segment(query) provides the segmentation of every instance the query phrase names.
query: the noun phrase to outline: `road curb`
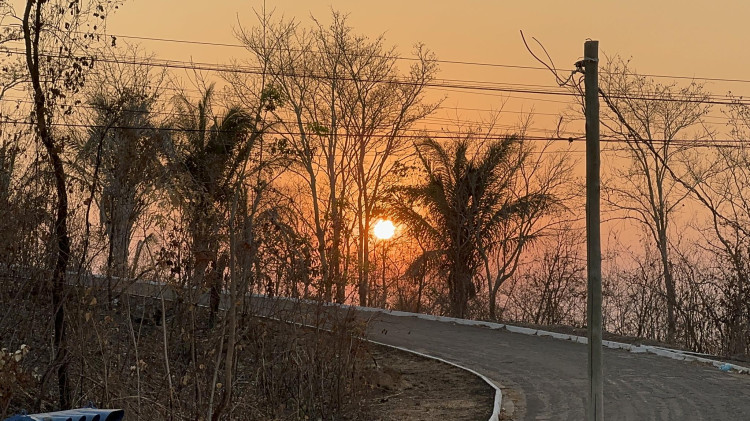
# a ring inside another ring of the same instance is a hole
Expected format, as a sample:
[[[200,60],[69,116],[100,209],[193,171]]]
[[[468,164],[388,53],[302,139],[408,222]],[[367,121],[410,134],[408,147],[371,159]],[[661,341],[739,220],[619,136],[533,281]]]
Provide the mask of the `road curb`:
[[[414,317],[422,319],[463,325],[483,327],[496,330],[504,329],[510,332],[533,336],[549,337],[561,340],[566,340],[587,345],[588,341],[586,337],[517,326],[484,321],[476,321],[443,316],[438,316],[358,306],[340,305],[344,307],[350,307],[360,311],[379,312],[399,317]],[[690,362],[692,361],[709,364],[724,371],[732,371],[744,374],[750,374],[750,368],[709,358],[695,353],[650,345],[638,345],[602,340],[602,346],[612,349],[621,349],[633,353],[648,353],[676,360]]]
[[[360,338],[370,343],[413,354],[421,357],[438,361],[455,367],[465,371],[478,377],[490,386],[495,392],[493,407],[493,411],[488,421],[498,421],[502,406],[502,392],[499,385],[490,379],[474,370],[444,359],[407,348],[389,344],[366,338]],[[331,333],[329,329],[318,327],[304,323],[285,320],[273,316],[261,315],[255,316],[268,319],[284,323],[293,323],[305,327],[315,329],[320,329]],[[285,299],[287,297],[280,297]]]
[[[502,392],[499,385],[487,377],[471,369],[450,361],[403,347],[387,344],[367,338],[361,338],[371,343],[414,354],[426,358],[438,361],[455,367],[470,373],[480,378],[492,388],[495,392],[493,407],[493,411],[488,421],[498,421],[502,406]],[[330,330],[323,328],[310,325],[306,323],[285,320],[272,316],[258,314],[255,316],[285,323],[292,323],[305,327],[324,330],[330,332]],[[158,292],[158,296],[148,294],[128,292],[129,294],[154,299],[159,299],[163,292],[163,285],[152,282],[144,282],[154,286],[161,287]],[[332,303],[324,303],[325,306],[338,306],[344,308],[350,308],[362,311],[385,311],[381,309],[378,309]],[[306,302],[316,304],[317,302],[311,300],[288,298],[290,297],[270,297],[271,300],[276,299],[281,299],[289,301]],[[412,315],[417,313],[398,312],[399,316]],[[255,297],[269,299],[269,297],[256,294],[252,294]],[[439,317],[441,316],[421,315],[428,317]]]
[[[499,385],[485,376],[471,369],[445,359],[420,352],[403,347],[392,345],[369,339],[366,339],[368,342],[390,348],[417,355],[421,357],[438,361],[455,367],[470,373],[480,378],[492,388],[495,390],[495,395],[494,400],[493,411],[488,421],[498,421],[502,406],[502,392]]]

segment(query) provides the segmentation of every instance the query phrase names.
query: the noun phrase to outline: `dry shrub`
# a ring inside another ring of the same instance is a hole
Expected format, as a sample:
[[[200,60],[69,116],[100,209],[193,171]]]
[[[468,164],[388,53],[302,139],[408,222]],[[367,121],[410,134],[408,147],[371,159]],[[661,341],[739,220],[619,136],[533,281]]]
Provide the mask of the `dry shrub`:
[[[231,404],[220,412],[216,410],[226,391],[222,383],[228,336],[223,311],[213,328],[208,327],[208,309],[193,304],[202,298],[178,294],[170,301],[124,295],[109,303],[106,292],[83,288],[68,288],[68,307],[70,356],[69,361],[75,407],[92,403],[99,407],[124,408],[128,420],[209,420],[217,412],[216,419],[271,420],[361,419],[363,394],[360,372],[365,351],[362,339],[363,326],[354,318],[323,307],[303,308],[306,304],[287,305],[285,311],[288,316],[306,314],[311,327],[261,318],[248,306],[243,306],[238,322],[238,336]],[[32,294],[15,295],[14,311],[4,317],[0,332],[0,346],[18,348],[20,343],[28,343],[33,351],[18,364],[18,373],[40,372],[39,376],[23,376],[24,382],[1,382],[0,412],[6,407],[9,414],[25,410],[36,412],[57,410],[57,387],[52,374],[56,368],[48,349],[49,320],[27,317],[33,313],[50,314],[49,302],[44,295]],[[8,395],[2,387],[7,383],[21,386]],[[7,308],[10,296],[3,294],[1,306]]]
[[[361,377],[362,363],[365,353],[365,344],[361,338],[364,329],[352,318],[341,317],[331,312],[319,318],[312,328],[293,323],[286,323],[270,320],[259,321],[252,324],[241,340],[242,354],[248,357],[239,362],[247,367],[238,371],[246,374],[253,373],[250,380],[256,382],[262,392],[267,407],[274,409],[274,416],[295,419],[342,419],[353,418],[364,410],[361,405],[364,389],[358,381]]]
[[[0,419],[4,419],[11,401],[15,395],[23,393],[24,389],[30,385],[32,377],[24,368],[21,363],[23,358],[28,354],[29,348],[25,345],[21,345],[20,349],[14,352],[4,348],[0,349]]]

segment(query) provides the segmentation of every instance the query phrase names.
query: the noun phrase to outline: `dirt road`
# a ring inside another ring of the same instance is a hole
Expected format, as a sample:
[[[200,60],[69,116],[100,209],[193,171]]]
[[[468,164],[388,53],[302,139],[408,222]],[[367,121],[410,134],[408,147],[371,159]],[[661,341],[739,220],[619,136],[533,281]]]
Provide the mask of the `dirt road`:
[[[369,337],[377,341],[411,349],[448,360],[473,369],[503,385],[504,399],[511,399],[515,407],[515,420],[583,420],[588,386],[586,375],[587,345],[543,337],[529,336],[505,331],[418,319],[414,317],[398,317],[378,313],[370,323]],[[605,400],[604,413],[606,420],[750,420],[750,375],[724,373],[711,366],[673,360],[649,354],[635,354],[620,350],[604,349]]]

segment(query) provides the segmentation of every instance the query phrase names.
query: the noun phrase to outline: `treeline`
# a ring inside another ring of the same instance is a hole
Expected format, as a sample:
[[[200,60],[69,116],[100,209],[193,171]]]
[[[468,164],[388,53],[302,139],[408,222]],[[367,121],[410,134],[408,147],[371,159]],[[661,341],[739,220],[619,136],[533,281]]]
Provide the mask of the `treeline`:
[[[49,408],[53,390],[59,393],[58,407],[68,407],[89,398],[105,406],[125,404],[135,411],[209,418],[252,413],[265,404],[275,416],[328,416],[356,402],[356,364],[332,367],[332,359],[359,352],[359,344],[344,339],[356,326],[344,320],[335,339],[274,327],[252,320],[248,292],[467,317],[581,327],[585,322],[586,284],[582,189],[568,147],[527,136],[530,118],[509,134],[496,129],[496,115],[483,124],[457,122],[441,132],[425,129],[425,122],[441,105],[428,91],[438,75],[438,61],[426,46],[418,44],[406,61],[384,39],[358,34],[341,14],[333,13],[329,24],[305,24],[261,14],[256,24],[236,31],[246,51],[222,71],[179,78],[137,48],[102,34],[107,15],[119,6],[112,2],[28,2],[22,12],[0,5],[9,24],[2,33],[2,143],[0,147],[0,257],[3,307],[21,306],[27,326],[10,312],[0,319],[0,343],[13,350],[32,343],[52,351],[32,353],[22,377],[37,390],[35,406]],[[630,71],[627,62],[614,58],[602,74],[606,102],[602,131],[612,142],[603,189],[611,220],[625,220],[626,239],[609,241],[604,264],[606,329],[618,334],[647,337],[703,352],[740,356],[749,354],[750,300],[748,296],[747,167],[748,110],[741,100],[726,108],[732,142],[711,142],[718,134],[706,128],[712,100],[700,84],[664,85]],[[119,291],[136,280],[154,280],[184,292],[176,303],[134,303]],[[372,228],[379,219],[394,220],[398,230],[392,239],[376,239]],[[90,272],[104,275],[103,297],[78,287]],[[265,398],[250,402],[243,397],[252,389]],[[302,378],[311,388],[294,390],[293,383]],[[197,307],[201,294],[208,294],[207,308]],[[11,405],[0,396],[0,412]]]
[[[748,286],[748,197],[750,182],[748,171],[748,104],[740,98],[729,96],[729,100],[719,100],[696,81],[688,83],[663,82],[638,74],[627,60],[608,56],[601,73],[603,161],[602,197],[609,234],[605,240],[603,267],[605,329],[616,334],[652,339],[690,350],[747,360],[750,353],[750,298]],[[509,292],[507,317],[532,323],[585,325],[585,254],[580,253],[582,233],[570,235],[571,231],[560,237],[552,237],[553,247],[542,253],[514,283],[522,289]]]

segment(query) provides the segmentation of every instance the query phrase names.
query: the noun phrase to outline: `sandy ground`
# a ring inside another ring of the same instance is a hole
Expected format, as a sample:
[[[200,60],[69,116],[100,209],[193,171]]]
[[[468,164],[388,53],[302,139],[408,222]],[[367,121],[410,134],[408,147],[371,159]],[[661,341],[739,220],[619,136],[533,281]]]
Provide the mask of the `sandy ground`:
[[[421,357],[405,352],[371,344],[369,363],[365,373],[365,379],[371,391],[368,404],[372,421],[465,420],[488,420],[491,414],[494,402],[494,390],[478,377],[465,371],[441,362]]]

